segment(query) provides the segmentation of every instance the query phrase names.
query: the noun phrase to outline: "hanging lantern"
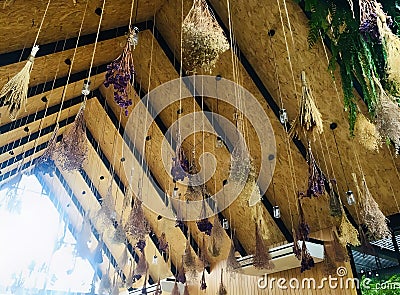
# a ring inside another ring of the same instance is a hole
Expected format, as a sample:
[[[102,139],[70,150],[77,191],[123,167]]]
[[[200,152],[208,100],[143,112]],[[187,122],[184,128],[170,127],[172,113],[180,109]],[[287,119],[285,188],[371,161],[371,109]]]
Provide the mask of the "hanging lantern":
[[[217,136],[216,143],[216,147],[219,148],[223,147],[224,143],[223,145],[223,141],[221,137],[219,136]]]
[[[229,229],[229,224],[228,220],[224,218],[222,222],[222,228],[226,230]]]
[[[82,95],[86,96],[90,94],[90,81],[86,80],[84,80],[84,82],[83,86],[82,91],[81,90]]]
[[[355,204],[355,200],[353,192],[350,190],[349,189],[346,193],[347,199],[347,201],[349,205],[353,205]]]
[[[279,116],[281,124],[285,125],[288,121],[288,117],[286,109],[285,110],[284,108],[279,111]]]
[[[158,264],[158,256],[156,255],[154,255],[152,261],[153,264]]]
[[[274,218],[279,219],[281,216],[280,210],[279,206],[274,206],[273,209],[273,214]]]

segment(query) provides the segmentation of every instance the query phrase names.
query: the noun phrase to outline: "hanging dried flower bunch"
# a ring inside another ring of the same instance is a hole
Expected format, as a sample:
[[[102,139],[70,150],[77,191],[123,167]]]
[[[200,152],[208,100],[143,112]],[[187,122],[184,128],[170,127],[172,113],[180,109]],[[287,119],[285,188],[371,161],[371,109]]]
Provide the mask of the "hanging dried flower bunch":
[[[220,255],[222,243],[224,236],[224,230],[222,227],[217,215],[214,218],[213,227],[211,233],[211,242],[208,248],[209,253],[214,257],[218,257]]]
[[[260,228],[258,224],[256,224],[255,230],[256,242],[255,249],[255,253],[253,259],[253,264],[255,268],[260,269],[264,269],[269,270],[274,268],[275,266],[272,261],[272,258],[269,252],[269,247],[266,245],[260,232]],[[261,227],[261,223],[260,221],[260,225]]]
[[[360,0],[360,25],[359,29],[362,36],[367,40],[371,39],[378,42],[381,42],[381,36],[380,29],[378,23],[379,19],[378,14],[383,13],[379,3],[374,0]],[[392,26],[392,21],[390,17],[385,20],[387,27]]]
[[[185,284],[186,282],[186,277],[185,270],[183,264],[182,262],[182,264],[178,266],[177,274],[176,277],[176,281],[180,283]]]
[[[94,263],[99,264],[101,264],[103,261],[102,251],[103,243],[100,239],[98,242],[98,244],[92,254]]]
[[[360,245],[360,242],[358,236],[358,232],[356,228],[351,224],[347,217],[343,207],[342,203],[340,203],[342,212],[341,216],[340,225],[338,231],[339,236],[338,236],[340,244],[345,248],[348,244],[349,244],[355,247]]]
[[[397,155],[400,151],[400,110],[399,105],[395,102],[395,98],[385,92],[380,83],[376,78],[374,78],[377,89],[378,87],[379,100],[376,107],[376,124],[380,134],[386,139],[393,141]],[[400,69],[399,74],[400,76]]]
[[[213,226],[211,222],[205,217],[206,215],[206,209],[205,200],[203,196],[202,205],[200,216],[201,219],[200,220],[196,222],[198,229],[202,232],[210,236]]]
[[[325,192],[325,178],[321,170],[317,164],[311,149],[311,147],[309,144],[308,161],[308,186],[306,194],[306,197],[317,197],[323,195]]]
[[[221,269],[221,276],[219,288],[218,293],[218,295],[227,295],[227,292],[226,288],[223,283],[223,269]]]
[[[160,284],[160,280],[159,278],[157,284],[156,289],[154,295],[160,295],[162,294],[161,283]]]
[[[203,270],[201,279],[200,284],[200,290],[206,290],[207,286],[205,278],[205,270]]]
[[[228,272],[237,272],[241,271],[241,266],[239,262],[237,260],[235,254],[235,248],[233,242],[231,242],[231,246],[226,262],[226,268]]]
[[[326,245],[326,243],[325,241],[324,248],[324,273],[326,276],[331,275],[335,273],[337,269],[337,267],[329,252],[329,246]]]
[[[128,96],[132,93],[128,92],[134,81],[134,74],[135,74],[132,55],[132,51],[137,44],[138,30],[135,26],[134,28],[129,28],[128,39],[121,55],[116,58],[111,64],[107,66],[107,73],[106,71],[104,86],[108,88],[109,86],[113,85],[114,96],[114,100],[120,107],[125,109],[125,115],[128,115],[128,111],[127,109],[132,103],[132,99]]]
[[[144,239],[146,235],[150,232],[150,229],[147,221],[144,214],[142,206],[142,202],[137,198],[132,209],[130,213],[129,218],[125,226],[126,233],[131,236],[135,239]]]
[[[358,140],[360,144],[370,151],[378,151],[382,144],[381,137],[376,126],[372,123],[361,113],[357,115],[357,117],[354,129],[355,136]]]
[[[146,241],[142,239],[139,239],[135,246],[137,248],[142,252],[143,252],[146,246]]]
[[[205,0],[194,0],[193,5],[182,23],[183,53],[183,60],[184,66],[188,72],[193,72],[195,73],[201,70],[211,72],[220,54],[228,50],[230,46],[226,37],[207,4]]]
[[[390,231],[387,224],[388,220],[382,212],[374,199],[371,194],[368,187],[364,175],[362,178],[362,190],[358,187],[358,183],[356,174],[352,172],[352,176],[357,188],[360,197],[361,203],[361,216],[362,222],[367,226],[369,237],[373,240],[377,240],[385,238],[391,235]]]
[[[299,260],[301,259],[301,249],[299,245],[299,242],[297,236],[298,236],[294,229],[292,232],[293,242],[293,252],[296,258]]]
[[[300,101],[300,105],[299,112],[289,132],[290,136],[293,136],[298,133],[299,129],[305,132],[310,131],[320,134],[323,132],[323,125],[322,116],[317,107],[313,96],[311,90],[308,85],[304,70],[301,74],[302,90],[302,95]]]
[[[197,264],[196,257],[193,255],[190,244],[189,239],[186,241],[186,245],[183,257],[182,258],[182,262],[184,267],[187,272],[188,276],[191,278],[193,278],[197,276],[197,271],[201,271],[202,267],[198,262]]]
[[[147,271],[145,275],[144,274],[144,279],[142,288],[141,293],[143,295],[147,294]]]
[[[106,273],[102,275],[99,286],[98,293],[100,295],[108,295],[112,294],[113,288],[111,280],[108,273]]]
[[[82,226],[77,236],[76,243],[76,249],[77,253],[80,257],[87,258],[91,255],[90,250],[88,246],[88,242],[90,242],[92,233],[91,225],[89,219],[88,215],[85,215],[83,221]]]
[[[180,294],[177,282],[175,280],[174,286],[171,292],[171,295],[180,295]]]
[[[64,132],[62,140],[58,148],[57,152],[56,159],[59,164],[64,171],[72,171],[81,169],[83,164],[87,157],[87,153],[88,149],[86,137],[86,129],[84,117],[85,102],[83,102],[76,116],[74,121],[71,126],[68,130]]]
[[[303,240],[302,244],[301,257],[301,272],[303,272],[307,270],[310,270],[315,265],[314,260],[310,254],[306,246],[306,242]]]
[[[193,186],[190,184],[194,181],[191,180],[192,176],[189,176],[189,181],[186,192],[185,191],[184,197],[186,201],[197,201],[202,199],[204,192],[204,188],[201,184],[201,186]]]
[[[362,253],[371,255],[376,256],[375,250],[374,249],[370,242],[368,240],[367,236],[364,232],[361,226],[359,226],[358,232],[359,230],[360,241],[361,245]]]
[[[118,225],[117,225],[113,234],[112,241],[115,243],[125,243],[126,239],[126,235],[125,230],[121,224],[122,224],[122,220],[121,219]]]
[[[136,276],[141,276],[146,274],[148,267],[148,263],[147,263],[144,251],[139,253],[139,260],[136,265],[134,272]]]
[[[229,179],[239,184],[244,184],[247,180],[251,170],[251,161],[248,156],[246,152],[246,148],[244,143],[240,141],[240,142],[236,144],[232,152],[231,157],[230,174]]]
[[[166,235],[163,231],[159,239],[158,240],[158,250],[162,253],[167,253],[168,251],[168,247],[169,247],[168,243],[166,239]]]
[[[95,218],[97,226],[103,231],[106,231],[112,228],[113,228],[113,222],[117,217],[117,216],[112,199],[113,199],[112,192],[112,182],[111,182],[108,188],[107,193],[101,200],[101,207],[99,210],[96,214]]]
[[[171,174],[174,181],[183,181],[186,176],[188,175],[189,171],[189,162],[184,152],[183,148],[180,145],[175,152],[176,156],[172,158],[172,161]]]
[[[329,207],[331,216],[338,217],[340,217],[342,213],[341,206],[341,201],[339,197],[336,194],[333,188],[332,183],[336,180],[332,180],[330,181],[329,182],[329,189],[330,187],[329,196]]]
[[[257,183],[257,176],[258,176],[252,160],[250,160],[249,173],[244,187],[241,193],[241,196],[246,200],[247,200],[249,206],[255,206],[261,199],[261,195],[259,187]]]
[[[302,208],[301,199],[301,194],[299,194],[298,199],[298,204],[299,218],[299,222],[297,232],[297,239],[299,240],[308,241],[310,232],[310,228],[308,224],[305,219],[304,212]]]
[[[118,263],[119,269],[121,269],[121,270],[127,265],[129,260],[128,255],[128,251],[126,246],[125,246],[120,257],[119,256]]]
[[[189,288],[187,284],[185,284],[184,292],[183,295],[189,295]]]
[[[30,76],[34,61],[35,56],[39,49],[39,46],[35,45],[32,48],[31,52],[25,65],[20,72],[19,72],[12,78],[6,83],[0,91],[0,101],[2,105],[8,105],[9,116],[11,120],[15,120],[21,108],[26,106],[27,98]]]
[[[52,177],[54,176],[55,167],[55,163],[52,157],[55,154],[56,148],[57,135],[59,130],[59,126],[57,123],[49,141],[45,151],[40,157],[35,160],[35,167],[36,171],[41,172],[39,173],[47,174]]]

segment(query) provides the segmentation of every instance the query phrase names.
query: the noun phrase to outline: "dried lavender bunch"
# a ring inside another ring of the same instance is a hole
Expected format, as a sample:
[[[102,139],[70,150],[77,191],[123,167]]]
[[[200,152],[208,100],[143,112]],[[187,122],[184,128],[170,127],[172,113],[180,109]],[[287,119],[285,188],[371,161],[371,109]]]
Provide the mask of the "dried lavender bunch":
[[[193,6],[184,20],[182,25],[183,47],[183,62],[185,67],[188,72],[196,72],[202,70],[210,72],[214,66],[220,54],[228,50],[230,46],[221,28],[215,19],[205,0],[194,0]]]
[[[255,232],[256,240],[255,253],[253,259],[253,264],[255,268],[260,269],[265,269],[269,270],[274,268],[275,266],[272,261],[272,257],[269,253],[269,248],[265,243],[259,231],[260,230],[258,225],[256,223],[256,228]]]
[[[381,21],[377,18],[381,17],[379,15],[383,14],[385,17],[385,22],[387,27],[389,28],[393,27],[393,22],[391,17],[383,13],[381,6],[377,1],[373,0],[360,0],[360,25],[359,30],[361,34],[366,41],[371,40],[381,44],[382,38],[381,33],[378,22]]]
[[[293,238],[293,251],[295,256],[299,261],[301,258],[301,249],[298,243],[297,233],[293,230],[292,234]]]
[[[308,186],[306,194],[306,197],[317,197],[323,195],[325,192],[325,178],[321,170],[318,166],[314,157],[310,146],[309,145],[308,160]]]
[[[327,183],[329,183],[330,192],[329,193],[329,204],[330,212],[331,216],[338,217],[340,217],[342,213],[341,207],[341,203],[340,199],[335,193],[332,183],[336,183],[336,180],[333,179]]]
[[[202,205],[202,206],[200,214],[200,220],[196,222],[198,229],[202,232],[203,232],[209,236],[211,235],[212,227],[213,229],[213,225],[206,217],[205,219],[206,213],[206,209],[205,200],[203,196]]]
[[[299,196],[298,200],[299,220],[297,235],[298,235],[297,238],[299,240],[308,241],[310,232],[310,228],[308,224],[305,219],[304,212],[301,205],[300,196]]]
[[[135,239],[140,239],[144,240],[146,235],[150,232],[150,228],[144,214],[143,209],[141,204],[142,202],[138,199],[136,199],[136,201],[130,213],[129,219],[125,225],[126,234],[131,236]]]
[[[186,176],[188,176],[189,170],[189,162],[182,148],[183,147],[179,147],[176,152],[176,157],[173,157],[172,160],[173,161],[171,169],[171,174],[173,178],[174,181],[183,181]]]
[[[84,117],[85,101],[81,106],[81,107],[76,116],[74,121],[71,126],[68,130],[64,132],[62,140],[58,148],[56,155],[56,159],[63,171],[72,171],[81,169],[83,164],[87,157],[88,150],[86,136],[86,129]]]
[[[307,270],[310,270],[315,265],[314,260],[310,254],[306,246],[306,243],[303,239],[301,254],[301,272],[303,272]]]
[[[128,88],[133,84],[135,71],[134,70],[133,60],[132,55],[132,51],[135,47],[137,41],[135,41],[137,36],[138,32],[137,28],[130,28],[128,38],[125,46],[121,55],[116,58],[111,64],[107,66],[107,73],[106,71],[104,86],[108,88],[112,85],[114,92],[114,100],[120,107],[125,109],[125,115],[128,115],[128,111],[127,108],[132,104],[132,100],[129,96]]]

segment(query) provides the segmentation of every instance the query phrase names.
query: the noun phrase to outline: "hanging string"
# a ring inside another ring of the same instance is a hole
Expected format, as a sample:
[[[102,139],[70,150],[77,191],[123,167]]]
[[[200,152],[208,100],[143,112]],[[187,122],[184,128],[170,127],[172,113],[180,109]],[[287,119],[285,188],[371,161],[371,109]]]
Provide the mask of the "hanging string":
[[[45,11],[40,24],[36,37],[33,44],[34,44],[33,47],[35,47],[37,43],[39,35],[41,31],[44,21],[45,18],[50,4],[51,0],[49,0],[46,7]]]

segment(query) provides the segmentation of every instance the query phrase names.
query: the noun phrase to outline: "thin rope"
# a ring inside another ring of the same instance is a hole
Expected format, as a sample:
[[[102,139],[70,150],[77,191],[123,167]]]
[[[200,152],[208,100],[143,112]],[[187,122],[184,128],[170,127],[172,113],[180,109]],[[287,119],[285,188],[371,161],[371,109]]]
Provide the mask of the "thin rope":
[[[129,26],[128,28],[130,29],[132,24],[132,20],[133,14],[134,4],[135,0],[132,0],[130,13]]]
[[[36,37],[34,41],[34,46],[32,47],[36,46],[38,39],[40,33],[44,22],[44,20],[46,16],[51,0],[49,0],[47,4],[46,9],[45,8],[44,14],[41,21]]]

